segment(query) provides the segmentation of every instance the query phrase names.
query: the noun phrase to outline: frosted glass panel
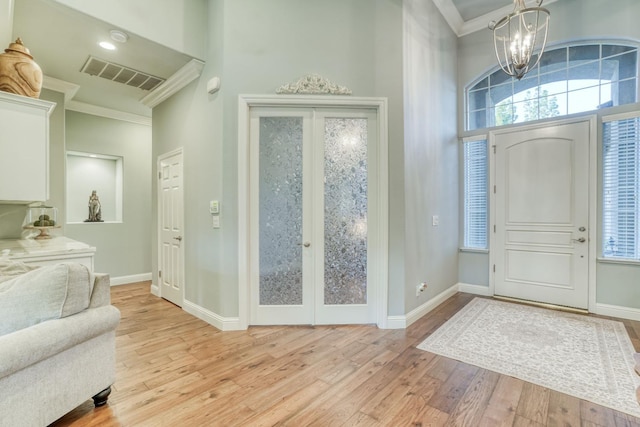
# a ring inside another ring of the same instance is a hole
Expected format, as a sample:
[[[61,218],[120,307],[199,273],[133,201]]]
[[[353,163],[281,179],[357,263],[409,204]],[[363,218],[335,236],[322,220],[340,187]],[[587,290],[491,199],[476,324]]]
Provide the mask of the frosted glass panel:
[[[367,119],[329,118],[325,120],[325,152],[324,167],[325,181],[324,185],[325,217],[324,231],[325,245],[325,264],[324,271],[325,275],[324,303],[329,305],[344,304],[366,304],[367,300],[367,125]]]
[[[303,120],[299,117],[260,117],[259,157],[259,270],[260,275],[259,290],[260,305],[302,305],[302,217],[302,152]]]

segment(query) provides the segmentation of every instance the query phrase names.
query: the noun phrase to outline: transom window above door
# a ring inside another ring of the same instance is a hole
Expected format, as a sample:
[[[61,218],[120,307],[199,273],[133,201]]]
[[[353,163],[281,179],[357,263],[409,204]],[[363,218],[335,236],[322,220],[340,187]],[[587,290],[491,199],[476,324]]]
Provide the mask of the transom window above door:
[[[513,79],[498,68],[482,76],[466,88],[465,123],[465,130],[474,130],[578,113],[637,102],[638,47],[632,45],[597,43],[567,46],[545,51],[539,64],[521,80]]]

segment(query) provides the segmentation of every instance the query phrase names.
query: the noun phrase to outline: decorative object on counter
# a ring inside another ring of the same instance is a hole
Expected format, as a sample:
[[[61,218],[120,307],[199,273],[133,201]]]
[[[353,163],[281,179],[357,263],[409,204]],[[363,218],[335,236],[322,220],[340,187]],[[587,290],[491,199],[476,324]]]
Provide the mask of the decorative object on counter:
[[[3,54],[0,54],[0,90],[3,91],[33,98],[39,98],[43,81],[43,74],[41,69],[38,64],[34,61],[29,49],[24,46],[21,39],[19,37],[15,42],[10,44]]]
[[[52,229],[61,227],[57,223],[57,207],[45,206],[42,202],[39,206],[28,207],[24,222],[23,228],[29,230],[35,230],[39,233],[34,238],[37,240],[52,238],[49,232]]]
[[[84,222],[104,222],[101,218],[101,204],[97,195],[97,191],[93,190],[88,202],[88,219]]]

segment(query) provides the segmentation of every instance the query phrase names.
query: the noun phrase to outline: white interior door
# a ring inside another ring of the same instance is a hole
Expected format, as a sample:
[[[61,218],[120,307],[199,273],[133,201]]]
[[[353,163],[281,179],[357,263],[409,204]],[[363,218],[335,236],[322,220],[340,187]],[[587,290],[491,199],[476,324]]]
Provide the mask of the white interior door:
[[[159,232],[159,246],[160,296],[181,307],[183,303],[184,281],[183,216],[183,156],[181,151],[159,156],[158,165],[159,176],[158,195],[159,216],[158,220]]]
[[[312,139],[312,111],[280,109],[257,109],[252,111],[250,122],[250,167],[251,245],[250,249],[251,311],[250,324],[313,324],[313,253],[317,248],[311,244],[313,214],[311,193],[312,177],[311,149]]]
[[[377,206],[376,185],[377,141],[375,112],[347,110],[256,108],[250,112],[250,238],[251,324],[326,324],[375,322],[375,286],[371,286],[373,276],[368,247],[377,244],[376,235],[367,225],[377,221],[376,210],[370,207]]]
[[[494,207],[495,211],[494,258],[494,273],[495,294],[521,299],[579,308],[588,309],[589,257],[589,146],[591,142],[590,124],[587,120],[575,123],[552,125],[537,128],[496,133],[491,135],[495,151]]]
[[[318,243],[315,255],[315,324],[353,324],[376,323],[375,309],[376,293],[378,286],[375,270],[374,254],[380,243],[376,234],[378,221],[377,212],[378,201],[377,180],[377,124],[375,112],[369,111],[329,110],[316,110],[314,140],[314,213],[317,219],[314,223],[314,241]]]

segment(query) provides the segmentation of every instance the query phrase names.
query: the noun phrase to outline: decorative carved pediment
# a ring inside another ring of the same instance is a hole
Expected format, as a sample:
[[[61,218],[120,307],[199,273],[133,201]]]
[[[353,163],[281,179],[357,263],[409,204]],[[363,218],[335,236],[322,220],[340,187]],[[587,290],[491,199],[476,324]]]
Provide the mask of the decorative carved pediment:
[[[275,92],[278,94],[322,94],[345,95],[351,95],[352,91],[346,87],[340,86],[317,74],[309,74],[294,82],[282,86]]]

